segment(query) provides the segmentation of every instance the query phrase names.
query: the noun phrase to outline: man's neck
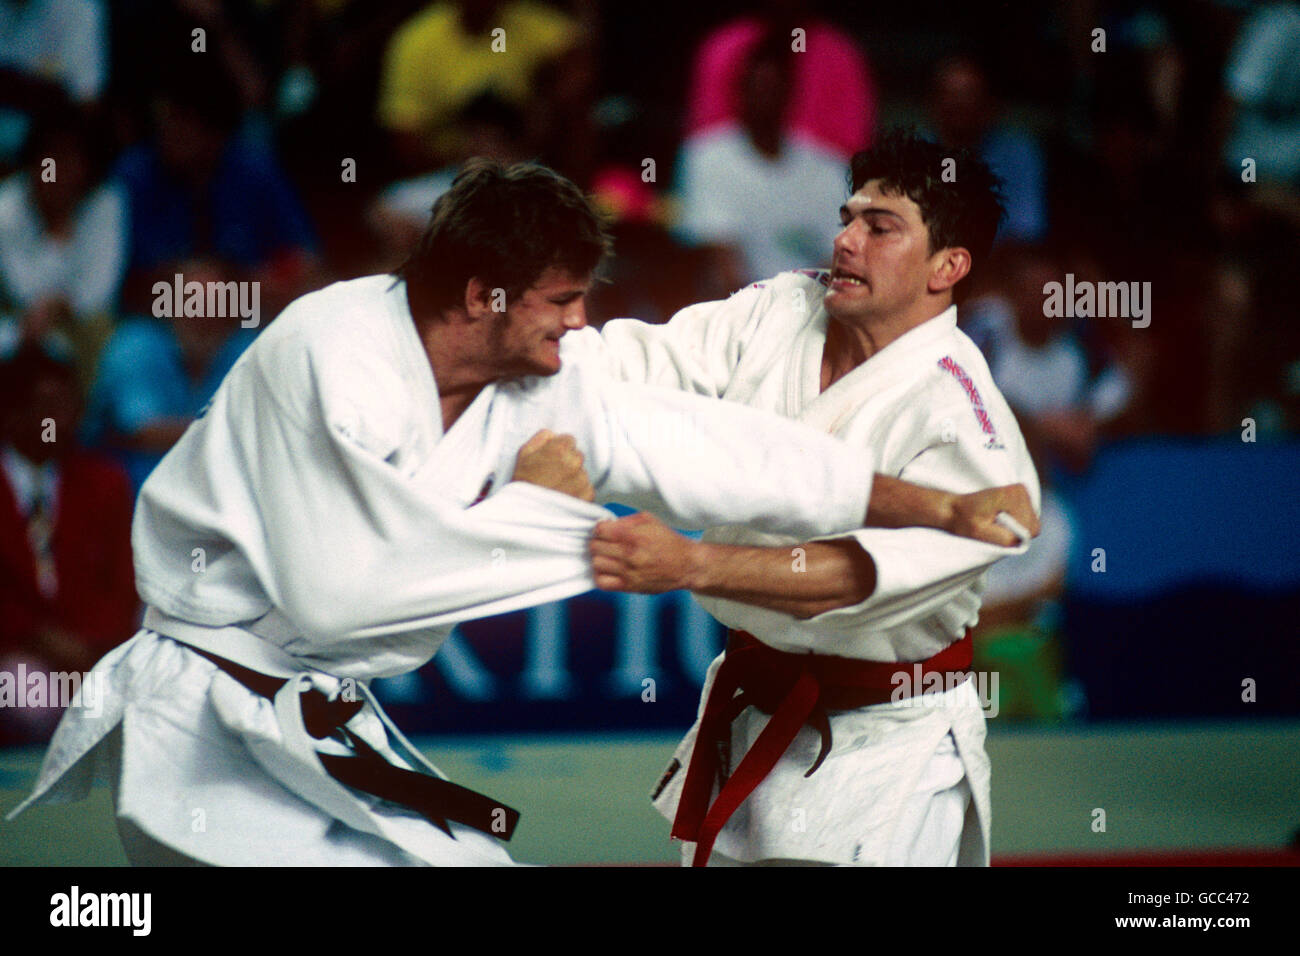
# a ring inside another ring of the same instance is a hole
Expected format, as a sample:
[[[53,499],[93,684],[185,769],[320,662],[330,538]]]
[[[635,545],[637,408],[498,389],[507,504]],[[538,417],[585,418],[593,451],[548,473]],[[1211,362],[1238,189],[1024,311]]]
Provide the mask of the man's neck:
[[[937,305],[926,303],[909,315],[897,315],[867,319],[857,323],[843,322],[828,316],[827,334],[823,352],[821,375],[821,392],[825,390],[907,333],[942,314],[952,305],[949,301]]]
[[[453,324],[459,320],[457,316],[449,315],[439,319],[414,319],[415,327],[432,370],[439,397],[444,432],[448,431],[481,392],[493,379],[490,373],[468,360],[464,350],[464,340],[456,334]]]

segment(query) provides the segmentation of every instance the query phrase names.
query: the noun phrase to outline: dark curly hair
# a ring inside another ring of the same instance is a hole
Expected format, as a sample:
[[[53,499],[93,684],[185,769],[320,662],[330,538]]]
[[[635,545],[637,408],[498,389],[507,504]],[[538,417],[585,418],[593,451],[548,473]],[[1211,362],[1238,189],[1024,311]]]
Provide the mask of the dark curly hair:
[[[416,249],[396,272],[429,308],[440,311],[463,304],[467,282],[475,276],[490,287],[503,289],[509,302],[534,285],[547,269],[555,267],[580,277],[593,273],[611,251],[611,239],[601,218],[577,185],[548,168],[534,163],[519,163],[507,166],[493,160],[469,160],[448,191],[433,204],[429,223]]]
[[[919,136],[912,130],[892,129],[873,146],[854,155],[850,165],[851,192],[856,192],[871,180],[879,180],[882,192],[905,196],[916,203],[928,231],[930,254],[945,248],[961,247],[969,250],[972,260],[971,272],[988,260],[997,230],[1004,215],[1001,181],[978,155],[966,148],[948,148]],[[944,182],[945,160],[956,161],[947,167],[956,174],[953,182]],[[969,289],[969,275],[958,285]]]

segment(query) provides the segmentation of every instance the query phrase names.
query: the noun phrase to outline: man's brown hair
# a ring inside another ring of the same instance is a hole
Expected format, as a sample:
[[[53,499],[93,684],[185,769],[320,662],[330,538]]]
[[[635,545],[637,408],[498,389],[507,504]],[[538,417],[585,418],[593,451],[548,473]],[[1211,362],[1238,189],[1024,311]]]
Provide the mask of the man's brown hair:
[[[577,185],[548,168],[532,162],[506,166],[493,160],[470,160],[447,191],[433,204],[430,221],[416,249],[396,273],[424,303],[438,311],[463,305],[466,286],[474,276],[491,288],[501,288],[510,302],[534,285],[547,269],[554,267],[581,278],[593,273],[610,251],[611,242],[602,219]]]

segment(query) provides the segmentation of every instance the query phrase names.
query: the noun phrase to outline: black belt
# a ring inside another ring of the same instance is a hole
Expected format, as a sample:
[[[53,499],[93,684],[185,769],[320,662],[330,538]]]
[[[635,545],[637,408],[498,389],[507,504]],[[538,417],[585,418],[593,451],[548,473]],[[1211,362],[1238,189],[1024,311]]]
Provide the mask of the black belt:
[[[510,840],[520,816],[519,812],[482,794],[434,776],[397,767],[387,761],[358,735],[349,732],[344,725],[364,707],[363,701],[330,700],[315,687],[300,696],[304,727],[315,738],[324,739],[341,733],[356,755],[348,756],[318,753],[317,757],[330,775],[344,785],[414,810],[451,836],[448,820],[459,823],[506,841]],[[253,692],[272,700],[288,681],[261,673],[193,646],[185,646],[210,661]]]

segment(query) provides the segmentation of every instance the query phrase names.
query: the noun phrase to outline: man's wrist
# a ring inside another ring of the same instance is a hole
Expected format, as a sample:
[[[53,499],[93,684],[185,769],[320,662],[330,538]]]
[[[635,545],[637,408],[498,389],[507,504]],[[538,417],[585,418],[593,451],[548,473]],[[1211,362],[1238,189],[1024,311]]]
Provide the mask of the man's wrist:
[[[713,578],[713,570],[717,564],[715,557],[716,546],[706,542],[688,539],[683,574],[683,589],[695,592],[702,592],[715,585]]]
[[[956,517],[956,504],[959,496],[954,493],[943,491],[936,491],[934,499],[934,521],[932,525],[935,529],[953,533]]]

